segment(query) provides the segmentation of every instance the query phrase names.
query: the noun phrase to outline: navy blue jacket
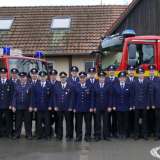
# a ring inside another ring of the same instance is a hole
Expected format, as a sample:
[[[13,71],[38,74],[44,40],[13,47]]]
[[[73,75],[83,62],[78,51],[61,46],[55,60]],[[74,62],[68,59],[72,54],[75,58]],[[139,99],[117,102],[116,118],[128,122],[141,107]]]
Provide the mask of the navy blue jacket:
[[[31,86],[31,100],[32,106],[34,106],[36,102],[35,101],[36,99],[34,98],[34,94],[35,86],[38,85],[36,84],[40,82],[38,79],[37,81],[33,83],[32,79],[31,81],[30,79],[28,82]]]
[[[115,102],[114,101],[115,105],[113,106],[115,106],[117,111],[123,112],[125,111],[129,111],[130,104],[131,102],[131,97],[132,99],[131,94],[131,89],[129,84],[127,83],[126,82],[124,87],[123,89],[120,85],[120,81],[118,84],[117,82],[114,86]]]
[[[74,96],[73,98],[74,94],[72,85],[71,87],[67,82],[65,89],[64,87],[63,89],[60,81],[54,88],[52,95],[52,102],[51,106],[53,107],[57,107],[59,111],[68,111],[68,109],[73,109],[73,104]]]
[[[28,109],[31,105],[32,104],[31,101],[31,94],[32,96],[31,91],[31,85],[28,83],[25,84],[27,85],[21,85],[20,83],[15,85],[14,94],[12,102],[12,107],[13,105],[16,109],[21,110]]]
[[[36,108],[38,108],[36,109],[40,111],[44,111],[48,110],[48,107],[50,107],[51,97],[51,86],[49,81],[46,81],[46,85],[43,87],[41,86],[41,82],[38,82],[33,89],[33,98],[34,98],[33,102],[34,102],[33,106]]]
[[[98,83],[98,80],[96,79],[94,79],[94,83],[92,83],[90,79],[91,78],[87,79],[86,83],[89,87],[93,87],[97,84],[95,83]]]
[[[95,83],[94,90],[94,106],[96,109],[96,111],[102,111],[107,109],[109,105],[109,96],[111,88],[110,85],[105,83],[103,88],[100,88],[100,84],[98,82],[96,85]]]
[[[154,105],[156,108],[160,108],[160,78],[157,78],[156,82],[154,83],[153,96],[154,94],[153,98],[153,101]]]
[[[67,82],[72,88],[74,96],[75,94],[75,87],[79,82],[79,77],[76,78],[76,81],[74,81],[72,77],[68,77]],[[73,98],[73,106],[75,106],[76,102],[75,103],[75,98]]]
[[[129,78],[130,77],[127,77],[126,82],[127,83],[130,85],[131,95],[132,98],[130,100],[130,107],[132,107],[136,104],[134,104],[134,100],[135,98],[134,99],[135,93],[134,85],[136,84],[134,84],[137,78],[135,77],[134,77],[132,82]]]
[[[73,87],[77,85],[78,82],[79,84],[79,77],[76,78],[76,81],[74,81],[72,77],[68,77],[67,82],[69,85],[73,86]]]
[[[154,102],[155,92],[155,88],[158,83],[155,83],[158,81],[158,77],[154,77],[153,79],[150,77],[148,77],[148,102],[150,107],[155,105]]]
[[[110,91],[108,99],[109,107],[116,107],[113,105],[115,105],[114,101],[115,103],[115,98],[116,98],[113,92],[114,88],[113,90],[115,84],[119,82],[118,78],[116,77],[115,76],[114,80],[111,80],[108,76],[106,79],[106,83],[110,85],[111,88]]]
[[[1,79],[0,81],[0,109],[8,109],[12,102],[13,93],[14,89],[13,82],[12,84],[10,80],[6,80],[5,84],[2,84]]]
[[[134,84],[135,93],[134,100],[135,109],[147,109],[145,108],[149,105],[148,100],[148,80],[146,79],[144,79],[143,84],[140,84],[139,80],[137,79]]]
[[[79,83],[75,86],[74,91],[75,89],[75,103],[76,101],[74,108],[76,111],[77,112],[88,112],[90,108],[94,108],[93,92],[92,88],[88,85],[86,84],[84,88],[82,88],[80,83]]]

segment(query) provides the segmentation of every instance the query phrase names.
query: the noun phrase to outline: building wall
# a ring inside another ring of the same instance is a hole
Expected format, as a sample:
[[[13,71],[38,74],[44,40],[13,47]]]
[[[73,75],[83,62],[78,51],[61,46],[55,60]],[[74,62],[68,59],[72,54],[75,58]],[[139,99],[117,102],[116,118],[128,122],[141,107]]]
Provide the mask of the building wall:
[[[90,62],[95,61],[95,58],[91,56],[75,56],[77,57],[72,57],[72,65],[77,66],[78,67],[80,71],[85,71],[85,64],[86,62]]]
[[[138,35],[160,35],[160,23],[159,19],[160,11],[160,0],[141,0],[135,7],[128,15],[126,18],[114,32],[115,33],[121,32],[122,31],[127,28],[131,28],[135,30]]]
[[[53,64],[53,68],[57,70],[58,70],[58,72],[64,71],[68,73],[69,73],[69,58],[71,57],[67,56],[63,56],[59,57],[53,57],[46,59]],[[89,62],[92,61],[90,62],[94,61],[94,57],[90,56],[73,56],[71,60],[72,65],[74,65],[78,67],[80,71],[84,71],[85,69],[85,62]]]
[[[51,63],[53,64],[53,68],[57,70],[59,72],[63,71],[68,73],[69,71],[69,59],[66,57],[54,57],[46,59]]]

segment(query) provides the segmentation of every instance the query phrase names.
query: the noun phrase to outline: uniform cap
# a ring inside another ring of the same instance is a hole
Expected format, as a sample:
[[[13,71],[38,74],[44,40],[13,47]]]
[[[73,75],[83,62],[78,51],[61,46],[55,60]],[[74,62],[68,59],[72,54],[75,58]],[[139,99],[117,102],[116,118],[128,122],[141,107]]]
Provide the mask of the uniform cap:
[[[85,72],[80,72],[79,75],[79,77],[86,77],[87,75],[87,73]]]
[[[53,69],[51,70],[50,71],[50,75],[57,75],[58,74],[57,70]]]
[[[37,74],[38,73],[38,69],[34,68],[32,68],[30,72],[33,74]]]
[[[0,73],[7,73],[7,69],[5,68],[0,68]]]
[[[119,73],[118,75],[119,79],[121,77],[126,77],[126,75],[127,75],[125,71],[123,71]]]
[[[156,68],[156,66],[154,65],[149,65],[148,68],[150,70],[155,70]]]
[[[92,67],[88,69],[88,72],[91,73],[95,73],[96,72],[96,68]]]
[[[106,75],[106,74],[102,69],[98,74],[99,77],[105,77]]]
[[[40,77],[44,77],[48,74],[44,71],[40,71],[39,74]]]
[[[115,71],[115,66],[114,65],[110,65],[108,68],[108,71]]]
[[[78,72],[79,70],[77,66],[72,66],[71,68],[71,72]]]
[[[26,77],[27,75],[27,73],[25,72],[20,72],[19,75],[19,77]]]
[[[60,72],[59,76],[61,77],[59,78],[63,78],[67,77],[67,73],[65,72]]]
[[[139,73],[144,73],[145,72],[143,67],[138,67],[136,72]]]
[[[135,67],[133,65],[131,65],[126,68],[129,70],[133,70],[131,71],[135,70]]]
[[[11,73],[16,74],[20,73],[19,72],[17,68],[12,68],[11,71]]]

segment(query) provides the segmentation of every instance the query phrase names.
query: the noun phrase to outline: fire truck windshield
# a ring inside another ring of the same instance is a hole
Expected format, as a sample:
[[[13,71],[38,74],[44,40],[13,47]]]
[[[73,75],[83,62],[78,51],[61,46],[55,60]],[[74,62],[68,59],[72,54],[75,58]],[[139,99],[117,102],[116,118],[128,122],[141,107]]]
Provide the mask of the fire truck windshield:
[[[47,64],[44,62],[38,60],[22,59],[10,58],[9,61],[10,70],[13,68],[19,68],[17,69],[21,72],[25,72],[29,73],[29,72],[32,68],[36,68],[41,71],[41,70],[46,71],[47,71]]]
[[[36,68],[40,71],[42,71],[42,70],[47,72],[47,64],[46,62],[35,59],[22,58],[16,58],[10,57],[4,58],[6,57],[1,57],[0,60],[0,68],[3,67],[7,67],[10,71],[12,68],[16,68],[21,72],[25,72],[29,73],[29,72],[32,68]]]

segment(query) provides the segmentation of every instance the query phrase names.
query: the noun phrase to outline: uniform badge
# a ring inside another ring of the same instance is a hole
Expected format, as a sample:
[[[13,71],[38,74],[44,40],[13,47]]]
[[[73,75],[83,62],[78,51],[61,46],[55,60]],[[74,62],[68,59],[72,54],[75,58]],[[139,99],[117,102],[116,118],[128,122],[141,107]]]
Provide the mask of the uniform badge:
[[[7,91],[9,92],[10,91],[10,87],[7,87]]]

